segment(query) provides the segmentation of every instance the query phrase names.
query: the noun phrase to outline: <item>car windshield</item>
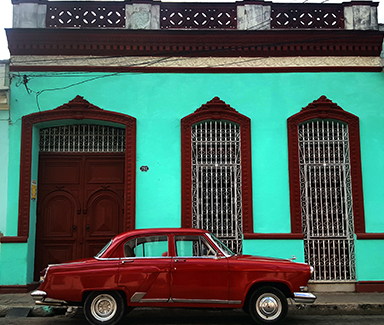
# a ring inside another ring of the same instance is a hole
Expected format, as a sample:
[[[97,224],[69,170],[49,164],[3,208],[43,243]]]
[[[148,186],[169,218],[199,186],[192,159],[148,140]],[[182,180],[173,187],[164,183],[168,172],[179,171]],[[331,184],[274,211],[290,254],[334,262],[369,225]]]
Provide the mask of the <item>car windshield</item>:
[[[208,234],[214,243],[216,244],[226,257],[232,256],[235,255],[230,249],[217,238],[212,234]]]
[[[99,252],[95,257],[100,258],[107,249],[111,244],[112,242],[112,238]]]

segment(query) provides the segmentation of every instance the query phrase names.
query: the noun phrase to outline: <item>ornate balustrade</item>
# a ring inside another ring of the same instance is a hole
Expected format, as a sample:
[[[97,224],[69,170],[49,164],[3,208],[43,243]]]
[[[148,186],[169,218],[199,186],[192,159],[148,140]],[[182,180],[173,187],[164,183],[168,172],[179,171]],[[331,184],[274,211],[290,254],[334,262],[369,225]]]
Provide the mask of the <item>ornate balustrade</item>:
[[[106,2],[102,3],[96,2],[52,2],[47,5],[46,22],[46,27],[51,28],[76,28],[74,27],[83,28],[124,28],[126,19],[125,8],[125,4],[123,3]]]
[[[199,3],[161,3],[160,8],[160,25],[161,29],[171,29],[169,28],[186,29],[237,29],[237,11],[236,4],[228,3],[230,4],[220,3],[209,4]]]
[[[308,4],[296,4],[276,3],[271,5],[271,28],[274,29],[292,28],[296,29],[300,28],[309,29],[344,29],[344,12],[342,4],[316,4],[312,3]]]
[[[344,2],[340,4],[305,3],[300,4],[292,3],[277,3],[258,1],[235,2],[231,3],[191,3],[183,2],[179,3],[155,1],[102,1],[60,1],[38,0],[13,0],[14,8],[14,28],[80,28],[145,29],[239,29],[243,30],[276,29],[378,29],[377,14],[377,2],[368,1],[360,2]]]

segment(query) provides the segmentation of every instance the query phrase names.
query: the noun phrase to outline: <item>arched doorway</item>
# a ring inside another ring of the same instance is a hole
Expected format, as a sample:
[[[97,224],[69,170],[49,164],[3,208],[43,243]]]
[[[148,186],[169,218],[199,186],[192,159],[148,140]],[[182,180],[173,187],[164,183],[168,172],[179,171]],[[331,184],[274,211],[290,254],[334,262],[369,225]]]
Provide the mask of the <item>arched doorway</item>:
[[[37,209],[36,250],[35,258],[36,274],[48,264],[59,263],[82,258],[94,256],[111,238],[124,230],[123,215],[124,190],[125,134],[125,128],[91,124],[71,124],[40,129],[38,195]]]
[[[123,153],[115,153],[122,156],[119,169],[123,168],[123,184],[118,195],[109,189],[107,184],[103,183],[104,189],[101,184],[99,189],[89,188],[87,195],[88,199],[77,199],[58,185],[57,191],[61,194],[55,198],[55,193],[45,194],[39,199],[39,203],[47,204],[45,213],[49,216],[52,209],[56,211],[74,210],[77,214],[79,209],[85,207],[85,211],[80,211],[89,215],[89,211],[93,211],[100,208],[111,211],[109,215],[114,213],[110,203],[120,197],[121,207],[118,208],[122,214],[120,226],[122,231],[130,230],[135,228],[135,180],[136,158],[136,119],[127,115],[103,110],[91,104],[79,95],[71,101],[53,110],[35,113],[22,117],[20,183],[18,235],[13,242],[27,242],[30,234],[31,180],[32,155],[33,149],[33,134],[34,130],[52,126],[74,124],[92,124],[113,126],[125,130],[125,149]],[[64,220],[69,217],[64,212],[62,224],[58,223],[53,226],[50,218],[44,222],[44,226],[63,234],[71,225],[73,230],[73,224]],[[82,157],[81,162],[85,169],[92,170],[88,168],[90,163],[94,165],[93,171],[97,170],[97,165]],[[99,245],[88,241],[89,251],[97,250]],[[85,218],[83,227],[85,232],[88,224],[90,228],[95,226]],[[38,277],[39,270],[35,266],[35,278]],[[104,222],[98,222],[97,226],[104,228]],[[103,197],[98,197],[98,192],[103,192]],[[40,186],[38,182],[37,186],[40,193]],[[103,153],[96,153],[102,156]]]

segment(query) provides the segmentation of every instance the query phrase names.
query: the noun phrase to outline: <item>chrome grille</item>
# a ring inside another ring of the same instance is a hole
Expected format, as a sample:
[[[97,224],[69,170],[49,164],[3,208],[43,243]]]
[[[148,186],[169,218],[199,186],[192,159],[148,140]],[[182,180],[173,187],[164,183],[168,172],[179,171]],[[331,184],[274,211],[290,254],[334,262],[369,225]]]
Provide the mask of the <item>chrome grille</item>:
[[[225,121],[206,121],[192,126],[192,208],[193,219],[192,224],[194,228],[205,229],[211,231],[214,235],[220,239],[232,250],[237,253],[242,253],[242,213],[241,190],[241,174],[240,129],[239,125]]]
[[[355,279],[355,264],[353,214],[350,167],[348,125],[338,121],[328,120],[314,120],[299,125],[299,153],[300,171],[301,205],[305,252],[306,261],[314,268],[314,280],[321,281],[346,281]]]
[[[43,152],[125,152],[125,129],[108,126],[82,124],[80,125],[69,125],[46,128],[40,130],[40,151]]]

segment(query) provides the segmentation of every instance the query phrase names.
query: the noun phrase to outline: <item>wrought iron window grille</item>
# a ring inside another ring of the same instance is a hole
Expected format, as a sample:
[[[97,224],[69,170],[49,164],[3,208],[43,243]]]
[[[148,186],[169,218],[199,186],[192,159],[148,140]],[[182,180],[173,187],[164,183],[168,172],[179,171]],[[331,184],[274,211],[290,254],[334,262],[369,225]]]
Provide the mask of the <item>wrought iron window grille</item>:
[[[349,138],[348,125],[339,121],[329,120],[314,120],[299,124],[298,129],[301,199],[302,222],[304,237],[305,259],[314,269],[313,279],[317,281],[352,281],[356,278],[355,267],[354,230],[349,149]]]
[[[69,125],[46,128],[40,130],[40,151],[43,152],[125,152],[125,129],[108,126],[98,125],[78,124],[80,125]]]

